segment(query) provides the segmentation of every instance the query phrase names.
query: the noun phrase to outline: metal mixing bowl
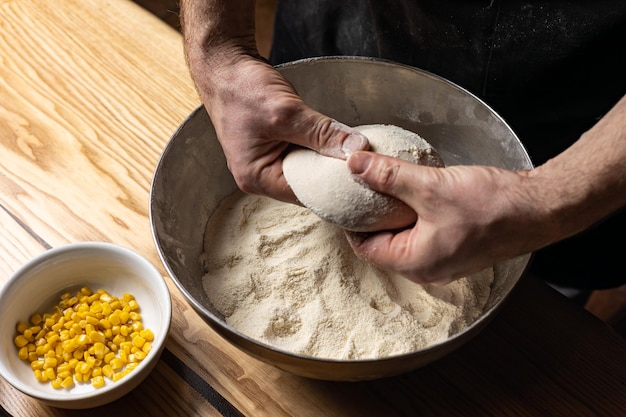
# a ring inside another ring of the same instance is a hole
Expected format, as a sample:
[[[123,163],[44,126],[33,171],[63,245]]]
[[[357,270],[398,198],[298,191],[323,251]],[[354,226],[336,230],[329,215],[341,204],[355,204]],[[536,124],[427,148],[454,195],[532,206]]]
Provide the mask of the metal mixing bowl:
[[[199,107],[184,122],[165,148],[154,175],[151,192],[151,226],[157,249],[167,270],[195,311],[215,330],[234,345],[256,358],[295,374],[319,379],[338,380],[365,380],[399,374],[427,364],[451,352],[476,335],[496,313],[521,276],[529,260],[529,254],[495,265],[495,279],[487,307],[479,319],[465,330],[434,346],[408,354],[373,360],[330,360],[313,358],[277,349],[254,340],[230,327],[210,303],[202,286],[203,270],[199,259],[203,249],[203,235],[207,220],[222,198],[237,189],[205,109]],[[491,165],[511,169],[531,169],[532,164],[526,151],[514,133],[504,121],[484,103],[463,89],[435,75],[413,68],[389,62],[364,58],[334,58],[303,59],[277,68],[292,83],[306,102],[314,108],[348,125],[376,124],[393,124],[416,132],[429,141],[439,152],[447,165],[462,164]]]

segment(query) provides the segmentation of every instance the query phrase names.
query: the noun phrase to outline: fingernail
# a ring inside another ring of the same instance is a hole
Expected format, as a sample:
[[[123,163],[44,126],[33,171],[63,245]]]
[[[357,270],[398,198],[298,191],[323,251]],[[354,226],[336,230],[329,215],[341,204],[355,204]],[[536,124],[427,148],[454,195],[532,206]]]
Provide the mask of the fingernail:
[[[355,152],[362,150],[366,150],[369,144],[367,138],[363,135],[359,133],[352,133],[348,136],[347,136],[342,145],[342,150],[346,156],[349,156]]]
[[[361,174],[366,171],[370,164],[372,159],[371,155],[366,152],[357,152],[350,155],[347,161],[348,168],[350,169],[351,173],[357,175]]]

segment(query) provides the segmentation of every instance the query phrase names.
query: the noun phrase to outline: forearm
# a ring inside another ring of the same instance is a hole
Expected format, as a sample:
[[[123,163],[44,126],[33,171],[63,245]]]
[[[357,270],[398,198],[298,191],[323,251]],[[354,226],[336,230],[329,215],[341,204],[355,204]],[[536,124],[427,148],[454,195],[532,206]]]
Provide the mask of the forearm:
[[[259,58],[255,40],[255,0],[181,0],[181,20],[184,42],[185,52],[190,71],[202,99],[207,108],[211,112],[212,103],[222,95],[221,91],[229,84],[229,78],[239,61]]]
[[[626,204],[626,97],[624,97],[592,128],[583,135],[575,144],[558,156],[531,172],[528,177],[533,180],[535,197],[546,206],[551,233],[556,240],[572,235],[588,227]]]
[[[213,52],[223,48],[240,48],[247,53],[256,54],[255,33],[255,0],[181,0],[181,21],[186,50],[192,54]]]

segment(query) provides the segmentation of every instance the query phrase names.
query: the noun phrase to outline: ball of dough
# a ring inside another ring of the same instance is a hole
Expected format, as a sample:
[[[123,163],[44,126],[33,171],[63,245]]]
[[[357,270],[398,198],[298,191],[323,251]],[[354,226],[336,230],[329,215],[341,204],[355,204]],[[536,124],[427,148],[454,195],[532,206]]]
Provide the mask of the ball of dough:
[[[416,220],[416,213],[401,201],[389,196],[372,190],[355,179],[350,172],[345,161],[337,158],[327,157],[309,149],[297,148],[287,154],[283,163],[283,170],[286,180],[301,203],[323,219],[336,224],[348,230],[362,232],[393,229],[409,225]],[[440,167],[444,166],[442,159],[433,147],[418,135],[397,126],[376,124],[357,126],[356,129],[368,138],[371,151],[398,158],[418,164]]]

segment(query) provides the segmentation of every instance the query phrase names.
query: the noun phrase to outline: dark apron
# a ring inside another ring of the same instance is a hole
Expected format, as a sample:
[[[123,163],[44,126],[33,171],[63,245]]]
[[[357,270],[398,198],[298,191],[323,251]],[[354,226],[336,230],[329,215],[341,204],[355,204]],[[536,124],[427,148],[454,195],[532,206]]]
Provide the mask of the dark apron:
[[[511,126],[528,150],[534,163],[538,165],[561,152],[574,142],[626,93],[626,1],[562,1],[382,0],[363,1],[349,0],[278,0],[273,46],[270,61],[274,64],[315,56],[344,55],[379,57],[414,66],[442,76],[471,91],[495,109]],[[536,253],[530,270],[556,284],[580,288],[607,288],[626,283],[626,261],[623,240],[626,235],[626,212],[622,211],[587,231]]]

